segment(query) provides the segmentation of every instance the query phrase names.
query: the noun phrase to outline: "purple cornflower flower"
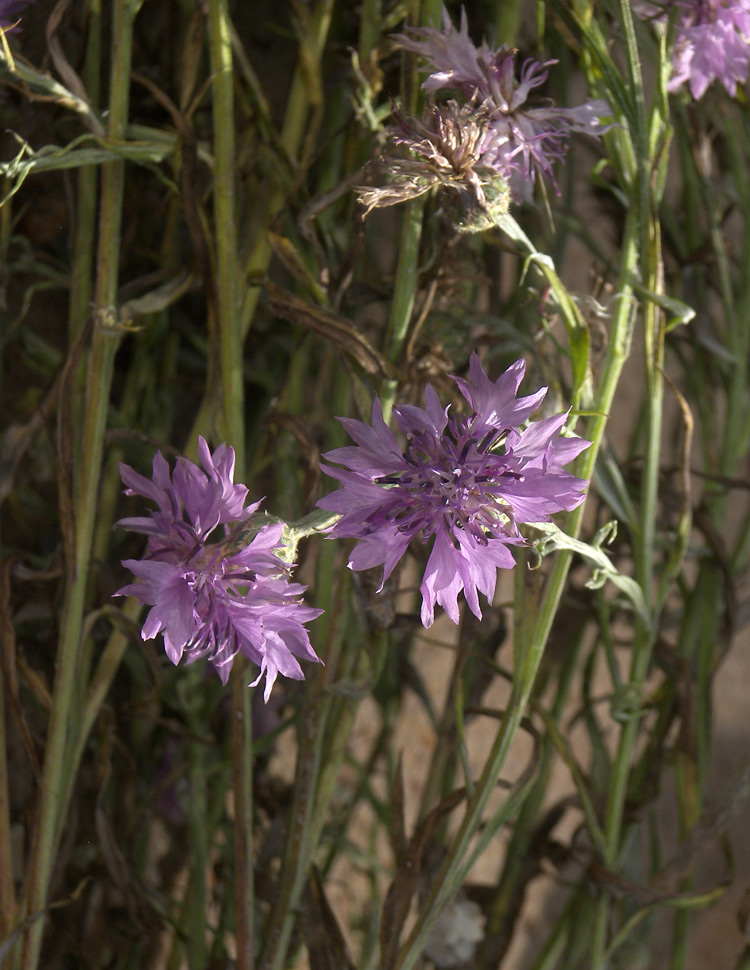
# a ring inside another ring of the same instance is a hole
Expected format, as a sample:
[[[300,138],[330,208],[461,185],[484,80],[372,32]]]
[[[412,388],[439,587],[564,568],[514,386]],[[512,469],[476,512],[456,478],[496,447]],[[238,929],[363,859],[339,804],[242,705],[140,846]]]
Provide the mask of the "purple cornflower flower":
[[[735,97],[737,85],[746,81],[750,67],[750,0],[679,0],[677,6],[683,11],[673,50],[672,73],[667,89],[673,92],[687,82],[693,99],[700,100],[713,80],[719,80],[731,97]]]
[[[163,634],[166,653],[174,665],[185,655],[187,664],[206,656],[226,684],[234,657],[241,652],[260,667],[254,686],[265,676],[264,697],[267,701],[278,673],[294,679],[305,679],[297,657],[318,661],[304,624],[323,613],[300,602],[306,587],[287,581],[290,567],[274,553],[282,544],[283,524],[263,525],[248,545],[238,549],[237,530],[258,509],[260,502],[244,507],[248,492],[244,485],[233,483],[235,451],[224,443],[211,454],[205,439],[199,437],[199,455],[203,470],[187,459],[179,459],[172,474],[160,451],[154,456],[152,480],[144,477],[127,465],[119,464],[127,495],[140,495],[153,501],[159,507],[148,516],[121,519],[119,526],[148,536],[145,558],[122,562],[140,581],[123,587],[114,595],[133,595],[151,607],[141,632],[144,640]],[[222,526],[218,539],[214,530]]]
[[[562,469],[590,443],[578,437],[559,437],[568,414],[559,414],[520,428],[545,397],[546,387],[527,397],[515,397],[525,371],[525,361],[517,360],[495,383],[487,377],[476,354],[471,354],[469,379],[454,378],[471,411],[449,417],[429,383],[425,389],[426,409],[404,405],[393,410],[406,442],[403,448],[384,422],[379,399],[374,400],[371,426],[358,420],[339,418],[356,445],[336,449],[323,456],[345,468],[324,467],[324,471],[344,486],[320,500],[318,506],[342,515],[330,535],[360,539],[350,554],[349,567],[358,571],[383,564],[384,583],[412,540],[434,540],[421,585],[423,626],[432,625],[436,603],[442,606],[455,623],[459,617],[457,598],[462,589],[472,612],[481,619],[478,592],[491,602],[495,589],[497,568],[513,568],[514,560],[508,546],[525,543],[517,525],[548,520],[553,513],[580,505],[587,483]]]
[[[554,105],[527,107],[526,102],[532,90],[545,82],[548,68],[557,62],[552,60],[542,63],[529,59],[523,62],[518,82],[515,71],[516,52],[503,45],[493,52],[484,41],[478,49],[469,38],[466,14],[462,9],[460,32],[454,28],[447,11],[443,7],[443,28],[408,28],[408,35],[397,35],[402,46],[422,56],[429,65],[423,69],[431,72],[422,86],[431,94],[443,88],[459,89],[466,98],[478,100],[489,114],[489,125],[480,160],[508,182],[515,197],[529,199],[537,171],[549,177],[556,186],[552,165],[566,154],[568,137],[573,131],[599,136],[609,128],[599,118],[612,112],[605,100],[592,100],[574,108],[561,108]]]

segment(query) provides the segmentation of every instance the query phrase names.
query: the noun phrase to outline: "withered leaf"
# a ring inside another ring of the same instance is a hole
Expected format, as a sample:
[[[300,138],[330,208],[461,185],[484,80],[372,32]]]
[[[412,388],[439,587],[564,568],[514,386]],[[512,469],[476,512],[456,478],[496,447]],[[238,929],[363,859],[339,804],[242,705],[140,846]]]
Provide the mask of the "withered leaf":
[[[317,868],[313,864],[304,890],[301,917],[303,935],[308,951],[311,970],[356,970],[348,954],[343,935],[335,915],[328,902]]]
[[[387,970],[392,966],[397,956],[401,931],[407,918],[413,897],[418,887],[426,853],[432,842],[438,823],[464,800],[467,791],[463,787],[453,792],[440,802],[433,810],[417,827],[404,855],[399,859],[400,852],[397,844],[397,870],[384,902],[380,932],[382,969]],[[393,789],[394,807],[397,808],[402,783],[397,775]],[[398,842],[402,842],[403,834],[399,833]]]
[[[313,330],[337,345],[352,357],[362,369],[373,377],[395,379],[395,372],[388,362],[346,318],[328,309],[311,304],[269,281],[265,281],[264,286],[269,296],[271,311],[290,322]]]

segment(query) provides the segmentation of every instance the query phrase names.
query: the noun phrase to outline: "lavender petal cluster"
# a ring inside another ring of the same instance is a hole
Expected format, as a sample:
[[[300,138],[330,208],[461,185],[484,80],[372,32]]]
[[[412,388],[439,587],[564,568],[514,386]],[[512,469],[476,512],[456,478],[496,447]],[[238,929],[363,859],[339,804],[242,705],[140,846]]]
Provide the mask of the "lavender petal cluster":
[[[732,98],[736,93],[737,84],[744,84],[750,70],[750,0],[683,0],[679,4],[682,14],[673,51],[672,72],[668,85],[669,91],[675,91],[687,82],[693,99],[699,100],[713,81],[718,79]]]
[[[320,662],[309,641],[305,625],[323,612],[306,606],[300,601],[306,587],[288,581],[290,567],[275,553],[282,543],[283,524],[263,525],[248,544],[238,549],[237,532],[258,509],[260,501],[246,506],[248,491],[244,485],[234,483],[235,450],[223,443],[212,454],[204,438],[199,438],[200,467],[186,459],[178,459],[173,474],[160,451],[154,456],[151,480],[124,464],[119,465],[126,495],[139,495],[155,503],[156,509],[146,516],[121,519],[118,526],[148,536],[144,558],[122,561],[139,581],[122,587],[115,595],[132,595],[151,607],[141,631],[144,641],[162,634],[167,655],[174,664],[208,658],[225,684],[235,657],[242,653],[261,669],[252,687],[265,677],[264,697],[267,702],[278,673],[293,679],[305,679],[297,658]]]
[[[552,60],[541,63],[530,59],[523,61],[518,78],[516,72],[516,51],[503,45],[494,51],[484,42],[477,48],[469,37],[466,14],[462,9],[460,30],[456,30],[444,7],[442,28],[409,28],[408,33],[397,36],[402,46],[424,57],[428,76],[422,86],[431,94],[446,88],[457,90],[466,98],[477,102],[488,115],[487,131],[476,161],[505,179],[515,199],[530,199],[537,172],[547,177],[555,184],[553,165],[566,154],[570,133],[577,132],[599,136],[610,127],[601,119],[612,113],[605,100],[592,100],[573,108],[562,108],[553,104],[530,106],[526,103],[532,91],[546,81],[549,67],[557,62]]]
[[[492,602],[498,568],[513,568],[514,559],[509,547],[526,542],[518,527],[525,523],[548,521],[555,512],[576,508],[583,500],[587,483],[562,468],[590,444],[584,439],[559,435],[567,419],[566,412],[522,426],[545,398],[547,387],[523,398],[516,396],[525,371],[525,362],[519,359],[494,382],[487,376],[476,354],[471,355],[468,378],[453,378],[469,407],[465,413],[451,415],[429,383],[425,391],[426,408],[404,405],[393,410],[406,443],[402,445],[384,422],[379,399],[374,400],[371,425],[353,419],[339,418],[356,445],[336,449],[323,456],[341,467],[324,466],[324,471],[343,486],[320,500],[317,505],[342,516],[330,532],[332,537],[358,539],[349,559],[349,568],[361,570],[383,565],[383,584],[413,541],[432,545],[420,589],[422,597],[421,619],[425,628],[432,625],[437,604],[457,623],[459,618],[458,596],[462,591],[471,611],[481,619],[479,592]]]

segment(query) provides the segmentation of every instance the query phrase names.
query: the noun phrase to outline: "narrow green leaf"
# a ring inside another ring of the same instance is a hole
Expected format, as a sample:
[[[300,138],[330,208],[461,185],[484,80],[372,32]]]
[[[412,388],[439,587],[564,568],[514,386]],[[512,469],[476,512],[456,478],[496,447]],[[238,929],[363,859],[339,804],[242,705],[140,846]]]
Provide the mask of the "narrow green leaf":
[[[644,623],[650,626],[652,621],[640,586],[630,577],[622,575],[600,547],[603,542],[611,541],[617,523],[612,522],[598,532],[592,545],[568,536],[552,523],[530,523],[534,529],[544,533],[544,539],[535,542],[534,546],[542,557],[558,549],[567,549],[577,554],[593,568],[592,578],[586,583],[587,588],[600,589],[608,579],[630,600],[633,607]]]

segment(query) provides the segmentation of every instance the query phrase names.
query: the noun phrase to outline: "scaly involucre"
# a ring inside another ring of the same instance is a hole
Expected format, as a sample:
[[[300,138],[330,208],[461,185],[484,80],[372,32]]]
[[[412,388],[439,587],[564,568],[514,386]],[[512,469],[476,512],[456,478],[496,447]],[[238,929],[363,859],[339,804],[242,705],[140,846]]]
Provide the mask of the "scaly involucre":
[[[423,86],[430,94],[448,88],[460,91],[466,98],[479,102],[487,118],[487,131],[477,163],[492,170],[507,181],[514,196],[520,199],[530,199],[537,170],[554,181],[553,164],[566,154],[569,134],[577,132],[598,136],[609,128],[599,119],[612,113],[605,100],[593,100],[573,108],[561,108],[552,104],[529,107],[526,103],[531,91],[545,82],[548,67],[557,62],[553,60],[542,63],[529,59],[523,62],[518,81],[515,66],[516,51],[503,46],[493,51],[484,41],[478,49],[469,37],[466,15],[462,9],[460,30],[456,31],[444,7],[442,28],[408,28],[408,33],[397,36],[402,46],[422,56],[428,64],[422,69],[430,72]]]
[[[402,446],[384,422],[379,399],[374,400],[371,425],[354,419],[339,418],[356,444],[331,451],[323,457],[344,467],[324,466],[324,471],[344,486],[320,500],[318,506],[342,515],[330,535],[359,539],[348,560],[351,569],[360,570],[383,565],[383,584],[414,539],[432,546],[421,585],[423,626],[431,626],[438,603],[456,624],[459,618],[457,597],[462,590],[472,612],[481,619],[479,592],[491,602],[495,591],[497,568],[513,568],[515,562],[508,547],[526,542],[517,525],[549,520],[555,512],[576,508],[583,500],[587,483],[562,469],[590,444],[581,438],[559,436],[568,414],[556,415],[521,427],[545,397],[546,387],[527,397],[515,397],[525,371],[525,362],[519,359],[495,383],[488,378],[476,354],[470,356],[469,379],[453,378],[471,410],[451,417],[429,383],[425,389],[426,409],[408,405],[393,409],[406,444]]]
[[[238,548],[236,531],[260,507],[258,502],[245,507],[248,491],[244,485],[234,483],[234,449],[223,443],[212,454],[201,436],[198,447],[202,469],[189,460],[179,458],[172,474],[160,451],[154,456],[151,480],[124,464],[119,465],[126,495],[139,495],[154,502],[158,508],[147,516],[121,519],[118,525],[147,536],[147,550],[143,559],[122,562],[140,581],[123,587],[114,595],[132,595],[151,607],[141,632],[144,640],[163,634],[166,654],[175,665],[184,657],[188,664],[206,656],[226,684],[234,657],[241,652],[261,669],[253,687],[265,676],[264,696],[267,701],[278,673],[294,679],[305,679],[297,657],[319,662],[304,625],[322,613],[300,602],[306,587],[288,581],[290,567],[274,553],[282,544],[283,524],[264,524],[245,548]]]

